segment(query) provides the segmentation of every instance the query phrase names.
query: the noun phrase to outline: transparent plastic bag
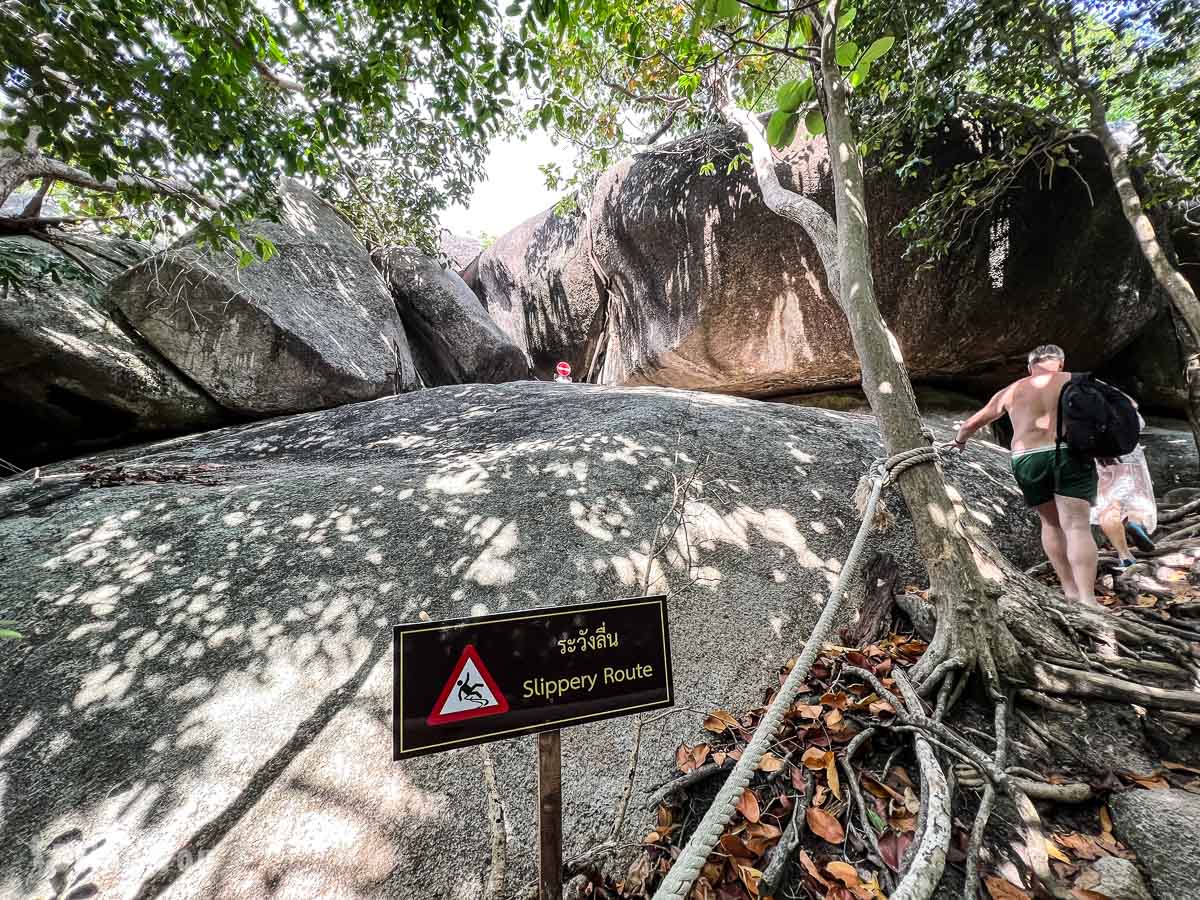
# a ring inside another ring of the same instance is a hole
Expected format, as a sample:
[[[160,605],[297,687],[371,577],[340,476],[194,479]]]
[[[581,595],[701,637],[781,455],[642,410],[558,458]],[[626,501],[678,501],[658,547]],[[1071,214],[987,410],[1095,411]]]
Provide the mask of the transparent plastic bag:
[[[1142,447],[1138,445],[1131,453],[1119,458],[1116,464],[1109,466],[1097,465],[1099,479],[1097,499],[1091,510],[1091,524],[1096,525],[1104,511],[1116,505],[1123,517],[1128,517],[1141,523],[1149,534],[1157,528],[1157,509],[1151,477]]]

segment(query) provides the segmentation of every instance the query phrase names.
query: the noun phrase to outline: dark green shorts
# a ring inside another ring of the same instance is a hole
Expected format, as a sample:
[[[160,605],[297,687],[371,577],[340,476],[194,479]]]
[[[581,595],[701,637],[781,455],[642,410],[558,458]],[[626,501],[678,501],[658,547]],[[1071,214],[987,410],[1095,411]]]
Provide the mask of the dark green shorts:
[[[1012,458],[1012,471],[1027,504],[1032,507],[1048,502],[1056,495],[1082,499],[1092,503],[1096,499],[1098,477],[1094,461],[1078,454],[1064,446],[1056,452],[1054,446],[1024,452],[1018,451]]]

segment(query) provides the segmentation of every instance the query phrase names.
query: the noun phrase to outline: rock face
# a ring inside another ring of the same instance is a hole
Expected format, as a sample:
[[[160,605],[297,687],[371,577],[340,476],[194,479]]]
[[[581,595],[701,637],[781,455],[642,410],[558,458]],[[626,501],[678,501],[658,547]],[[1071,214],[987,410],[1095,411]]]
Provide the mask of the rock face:
[[[1183,377],[1185,357],[1175,330],[1170,311],[1163,309],[1146,327],[1136,339],[1109,362],[1098,374],[1136,398],[1141,406],[1148,411],[1170,414],[1186,415],[1187,392]]]
[[[497,383],[529,377],[529,365],[524,354],[488,315],[475,295],[459,276],[411,248],[386,248],[372,253],[372,260],[383,275],[389,287],[407,334],[411,337],[414,356],[423,381],[429,386],[461,383]]]
[[[587,253],[588,242],[585,217],[578,210],[562,216],[548,211],[531,218],[495,241],[476,261],[474,270],[464,275],[502,330],[527,353],[536,372],[550,378],[558,361],[570,362],[578,381],[584,378],[600,326],[601,297]]]
[[[282,185],[278,223],[259,219],[243,229],[245,235],[263,234],[275,244],[275,257],[239,270],[233,258],[199,251],[189,239],[129,270],[112,284],[109,298],[163,356],[229,410],[253,417],[321,408],[406,391],[419,386],[408,342],[387,289],[348,224],[327,204],[298,183],[289,181]]]
[[[603,354],[602,382],[658,384],[764,396],[855,384],[860,375],[843,316],[829,293],[823,268],[806,233],[766,209],[748,165],[726,175],[701,175],[701,165],[714,160],[720,173],[743,139],[738,132],[717,129],[626,160],[600,177],[586,215],[544,213],[503,237],[480,257],[475,288],[491,314],[541,369],[557,354],[583,372],[594,353]],[[1093,369],[1131,340],[1162,304],[1125,221],[1100,152],[1084,145],[1079,178],[1058,178],[1049,191],[1023,184],[1004,220],[981,225],[970,248],[934,270],[918,275],[915,262],[902,259],[908,243],[891,230],[928,193],[927,181],[906,185],[875,171],[867,175],[873,263],[879,306],[899,340],[913,378],[929,382],[971,376],[983,390],[1019,372],[1028,348],[1051,340],[1064,346],[1074,367]],[[778,170],[783,181],[832,211],[831,173],[824,141],[797,142]],[[971,155],[969,139],[952,135],[932,153],[936,171]]]
[[[1196,873],[1200,868],[1200,843],[1196,838],[1200,831],[1200,796],[1177,790],[1135,790],[1115,795],[1109,801],[1116,836],[1136,853],[1140,866],[1148,876],[1154,896],[1160,900],[1173,900],[1200,896],[1196,881]]]
[[[79,252],[96,271],[93,277],[43,242],[22,237],[0,239],[0,253],[26,273],[19,287],[0,298],[0,408],[5,425],[0,443],[0,457],[28,465],[84,448],[149,435],[208,428],[227,420],[223,410],[121,322],[102,297],[104,281],[120,271],[119,261],[134,264],[145,256],[134,244],[96,238],[86,239],[103,257]]]
[[[1117,857],[1104,857],[1091,864],[1089,873],[1082,877],[1077,885],[1112,900],[1153,900],[1146,886],[1144,879],[1134,863]]]
[[[490,862],[479,752],[473,748],[392,764],[390,623],[537,607],[671,589],[670,610],[677,704],[690,708],[757,704],[762,684],[808,635],[857,527],[852,497],[857,479],[880,451],[876,429],[867,417],[680,391],[523,383],[445,387],[214,432],[99,460],[128,463],[126,484],[91,489],[76,481],[0,483],[0,608],[33,638],[0,656],[6,723],[0,745],[5,780],[0,896],[36,895],[55,865],[73,862],[101,896],[243,897],[477,897]],[[625,718],[571,729],[563,734],[566,853],[576,853],[608,829],[624,787],[633,722]],[[982,526],[1021,564],[1036,553],[1037,529],[1010,489],[1003,451],[945,464]],[[535,741],[526,738],[492,744],[509,836],[509,893],[534,875]],[[695,738],[697,717],[681,713],[643,728],[635,797],[664,780],[679,740]],[[686,458],[703,466],[681,530],[660,559],[646,560],[672,498],[672,475],[691,470]],[[917,577],[914,543],[898,498],[889,493],[898,526],[871,541],[897,555],[906,576]],[[622,840],[637,843],[654,813],[633,804]],[[178,470],[179,481],[137,479],[145,468]],[[45,503],[30,495],[51,485],[57,493]]]

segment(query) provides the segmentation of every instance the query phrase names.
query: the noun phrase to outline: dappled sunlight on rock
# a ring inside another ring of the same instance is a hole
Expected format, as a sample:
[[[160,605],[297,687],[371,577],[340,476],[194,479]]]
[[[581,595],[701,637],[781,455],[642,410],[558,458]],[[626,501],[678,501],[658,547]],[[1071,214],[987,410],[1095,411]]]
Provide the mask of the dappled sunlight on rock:
[[[9,895],[32,863],[29,840],[48,842],[67,826],[84,833],[75,852],[114,896],[130,896],[179,852],[209,853],[177,877],[179,894],[236,897],[311,890],[308,896],[368,895],[382,884],[398,896],[452,896],[477,884],[480,872],[447,862],[478,853],[480,833],[463,825],[484,816],[477,753],[466,752],[390,764],[390,623],[474,615],[662,591],[670,595],[677,692],[682,704],[751,697],[762,673],[791,654],[815,619],[847,552],[857,520],[851,499],[859,475],[881,451],[868,420],[860,416],[669,391],[520,383],[438,389],[200,435],[113,456],[130,468],[219,464],[216,484],[140,482],[84,489],[39,517],[19,513],[0,519],[6,614],[53,626],[0,665],[13,729],[0,738],[4,782],[0,839],[14,857],[0,872],[0,894]],[[621,792],[620,780],[596,774],[628,759],[628,723],[602,723],[564,742],[565,768],[583,767],[565,795],[570,822],[606,816]],[[513,741],[496,754],[503,791],[528,801],[529,742]],[[514,883],[530,873],[533,811],[519,806],[511,819]],[[904,525],[877,540],[899,558],[907,577],[920,578]],[[644,736],[643,752],[670,754],[683,733],[671,720]],[[1008,497],[983,479],[970,501],[989,511]],[[327,823],[337,855],[302,823]],[[1010,519],[996,514],[992,531],[1018,533]],[[579,849],[585,829],[572,827],[567,850]],[[1000,459],[983,463],[989,474],[1004,475]],[[13,487],[0,482],[0,513]],[[214,845],[195,843],[205,827]]]

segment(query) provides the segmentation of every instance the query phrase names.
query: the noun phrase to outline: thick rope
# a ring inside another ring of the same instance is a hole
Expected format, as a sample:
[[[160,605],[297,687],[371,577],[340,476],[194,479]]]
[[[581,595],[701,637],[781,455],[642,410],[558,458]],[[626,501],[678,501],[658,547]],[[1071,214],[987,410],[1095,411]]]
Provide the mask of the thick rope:
[[[858,568],[863,549],[872,526],[883,488],[909,467],[937,460],[937,449],[927,446],[904,451],[874,465],[869,477],[871,488],[863,509],[862,522],[830,596],[796,663],[765,713],[747,746],[694,833],[656,891],[653,900],[669,900],[686,896],[732,817],[737,804],[781,726],[785,713],[792,705],[842,605],[845,588]]]

